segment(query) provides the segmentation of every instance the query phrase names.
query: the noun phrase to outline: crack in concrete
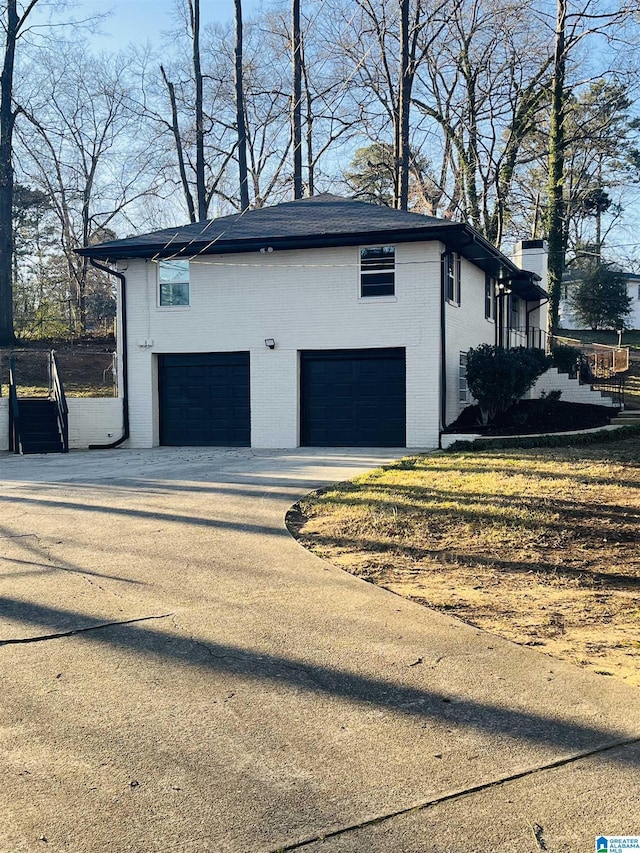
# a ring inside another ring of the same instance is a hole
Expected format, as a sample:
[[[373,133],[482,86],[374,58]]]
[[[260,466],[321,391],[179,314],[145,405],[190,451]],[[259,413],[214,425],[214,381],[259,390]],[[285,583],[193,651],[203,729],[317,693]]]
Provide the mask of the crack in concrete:
[[[152,620],[164,619],[173,616],[173,613],[162,614],[140,617],[132,619],[115,621],[74,629],[67,631],[33,637],[20,638],[4,640],[0,640],[0,647],[9,645],[28,644],[69,637],[79,634],[93,631],[115,626],[132,624]]]
[[[38,535],[34,533],[26,533],[24,534],[14,534],[10,535],[0,536],[0,540],[9,539],[23,538],[27,538],[31,537],[32,538],[39,539]]]
[[[175,628],[181,631],[187,635],[189,641],[205,650],[212,658],[219,660],[229,660],[246,662],[253,661],[259,662],[261,659],[261,654],[249,652],[245,653],[241,651],[234,654],[221,654],[214,652],[210,645],[203,641],[197,639],[178,623],[178,618],[177,614],[172,614],[172,621]],[[310,682],[323,689],[327,689],[328,685],[320,679],[308,668],[301,664],[291,663],[287,663],[280,661],[279,666],[284,670],[296,673],[304,673]]]
[[[258,654],[242,653],[230,655],[229,654],[223,655],[214,653],[210,647],[206,643],[196,640],[192,635],[189,638],[191,642],[207,651],[212,658],[221,660],[250,661],[248,660],[259,662],[262,657]],[[328,689],[328,684],[317,678],[311,671],[300,664],[286,664],[279,661],[279,666],[284,670],[293,672],[297,674],[302,673],[306,676],[309,682],[324,690]]]
[[[537,823],[533,824],[530,824],[533,835],[538,847],[542,851],[547,851],[548,849],[546,842],[544,838],[544,827]]]
[[[557,769],[612,750],[621,747],[640,744],[640,736],[624,740],[618,741],[516,773],[453,792],[400,809],[326,832],[322,832],[299,841],[272,849],[269,853],[287,853],[315,843],[321,843],[331,838],[335,838],[355,831],[377,825],[398,817],[419,812],[440,804],[450,802],[522,779],[544,771]],[[536,834],[536,841],[540,842]]]

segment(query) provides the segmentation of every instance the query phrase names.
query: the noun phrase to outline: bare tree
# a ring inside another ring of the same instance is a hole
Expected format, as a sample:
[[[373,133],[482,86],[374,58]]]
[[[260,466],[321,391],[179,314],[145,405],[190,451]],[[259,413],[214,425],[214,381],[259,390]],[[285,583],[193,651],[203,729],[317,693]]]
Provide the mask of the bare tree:
[[[195,88],[195,120],[196,142],[196,181],[198,220],[202,221],[206,219],[208,206],[206,196],[205,175],[204,138],[203,91],[203,78],[200,57],[200,0],[187,0],[188,6],[191,31],[193,65]]]
[[[13,137],[16,120],[20,108],[13,105],[13,91],[16,51],[18,40],[25,25],[38,0],[32,0],[20,12],[16,0],[5,0],[6,17],[3,23],[5,34],[5,41],[3,63],[0,78],[0,344],[8,345],[14,342],[12,279],[13,255],[13,236],[12,219],[14,188],[13,153]]]
[[[546,37],[530,19],[529,11],[512,4],[492,4],[482,0],[464,0],[452,13],[443,32],[441,51],[420,69],[419,92],[413,99],[421,113],[438,127],[442,135],[440,186],[446,203],[445,216],[457,216],[468,221],[499,246],[509,221],[512,184],[521,161],[523,144],[533,131],[546,103],[550,60]]]
[[[431,61],[431,51],[439,41],[448,17],[462,0],[357,0],[357,15],[350,20],[350,38],[345,35],[340,45],[353,69],[350,75],[355,83],[352,98],[357,100],[358,119],[370,142],[389,143],[388,127],[392,129],[392,142],[394,153],[394,207],[407,209],[409,197],[409,177],[412,170],[413,152],[418,153],[419,145],[415,140],[421,129],[412,120],[413,107],[416,102],[414,88],[420,68]]]
[[[292,82],[289,101],[290,147],[299,149],[293,158],[293,196],[314,195],[319,180],[329,183],[336,180],[335,165],[324,170],[324,162],[336,152],[341,144],[354,136],[359,122],[357,103],[352,97],[351,70],[345,62],[340,50],[335,48],[342,43],[343,33],[354,10],[340,0],[308,0],[304,5],[290,0],[287,11],[280,13],[270,12],[264,23],[269,29],[272,41],[272,56],[290,56]]]
[[[292,44],[291,48],[292,60],[292,88],[291,111],[291,124],[293,159],[293,199],[300,199],[303,194],[302,167],[302,42],[300,26],[300,0],[292,0]]]
[[[244,99],[243,56],[243,38],[242,7],[241,0],[235,0],[235,90],[236,120],[238,140],[238,161],[240,196],[240,210],[245,212],[249,207],[248,175],[247,166],[247,138]]]
[[[564,191],[565,113],[566,39],[567,11],[567,0],[557,0],[554,58],[550,116],[547,227],[547,235],[549,251],[548,273],[549,303],[549,331],[554,333],[558,325],[562,278],[565,258],[565,243],[564,239],[565,213]]]
[[[164,92],[170,103],[170,121],[166,116],[166,109],[152,75],[147,74],[148,57],[139,57],[143,87],[138,110],[156,130],[151,136],[160,147],[162,135],[170,134],[177,162],[179,181],[190,221],[201,221],[207,218],[212,198],[221,190],[226,178],[227,168],[237,151],[237,139],[231,140],[235,124],[233,90],[229,83],[229,70],[233,65],[233,59],[229,62],[226,42],[228,33],[224,31],[225,53],[213,56],[206,43],[212,40],[201,30],[200,0],[180,0],[177,4],[178,18],[184,27],[176,32],[174,53],[159,66]],[[167,163],[168,171],[176,165]]]
[[[88,262],[73,253],[75,248],[88,246],[116,224],[127,224],[127,213],[142,196],[157,192],[159,180],[154,163],[154,155],[139,138],[140,120],[132,108],[127,76],[129,69],[125,59],[116,55],[101,59],[88,56],[85,48],[57,46],[55,50],[40,49],[38,56],[38,71],[33,70],[32,97],[24,103],[23,112],[28,121],[19,130],[18,153],[22,172],[28,176],[31,183],[45,192],[59,223],[59,242],[67,266],[68,282],[75,311],[75,331],[81,333],[86,330]]]
[[[171,109],[171,122],[167,124],[173,136],[176,153],[181,184],[187,206],[190,222],[196,222],[196,211],[192,192],[190,186],[186,168],[184,148],[180,126],[178,106],[176,95],[175,86],[168,78],[164,66],[160,64],[160,69],[163,80],[166,86],[169,97]]]

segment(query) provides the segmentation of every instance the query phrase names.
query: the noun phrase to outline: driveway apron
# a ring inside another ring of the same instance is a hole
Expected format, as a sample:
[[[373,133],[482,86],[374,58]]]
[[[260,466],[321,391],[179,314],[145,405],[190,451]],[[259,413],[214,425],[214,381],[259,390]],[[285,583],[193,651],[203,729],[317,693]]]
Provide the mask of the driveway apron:
[[[391,853],[593,850],[596,834],[640,835],[639,777],[640,695],[637,690],[513,644],[354,578],[302,549],[284,529],[286,509],[308,491],[393,460],[393,451],[268,451],[164,448],[146,451],[119,450],[43,457],[0,456],[0,746],[4,768],[0,796],[0,852],[71,851],[79,853],[181,851],[264,853],[294,849]]]

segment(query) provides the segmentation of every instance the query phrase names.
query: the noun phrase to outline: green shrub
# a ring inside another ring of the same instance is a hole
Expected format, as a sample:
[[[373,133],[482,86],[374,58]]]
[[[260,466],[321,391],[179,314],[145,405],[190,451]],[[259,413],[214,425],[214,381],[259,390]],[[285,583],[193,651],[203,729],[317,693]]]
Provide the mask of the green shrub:
[[[566,373],[572,376],[576,376],[577,366],[583,355],[582,351],[576,348],[567,345],[557,344],[552,349],[551,356],[554,366],[562,373]]]
[[[466,377],[468,386],[481,411],[482,421],[484,425],[492,421],[500,413],[505,411],[520,400],[535,382],[537,378],[549,368],[551,362],[543,351],[520,347],[507,349],[497,346],[484,344],[479,347],[470,349],[467,355]]]

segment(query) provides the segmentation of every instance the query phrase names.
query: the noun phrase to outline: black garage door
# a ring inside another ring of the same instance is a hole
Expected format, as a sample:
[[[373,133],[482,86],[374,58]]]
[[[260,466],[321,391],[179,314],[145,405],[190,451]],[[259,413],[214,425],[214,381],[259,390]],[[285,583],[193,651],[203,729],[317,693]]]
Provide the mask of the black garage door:
[[[395,349],[308,351],[301,353],[301,445],[306,446],[376,446],[399,447],[405,446],[406,403],[405,380],[405,349]]]
[[[164,354],[159,356],[160,444],[165,445],[220,446],[250,446],[249,356],[247,352],[230,353]]]

